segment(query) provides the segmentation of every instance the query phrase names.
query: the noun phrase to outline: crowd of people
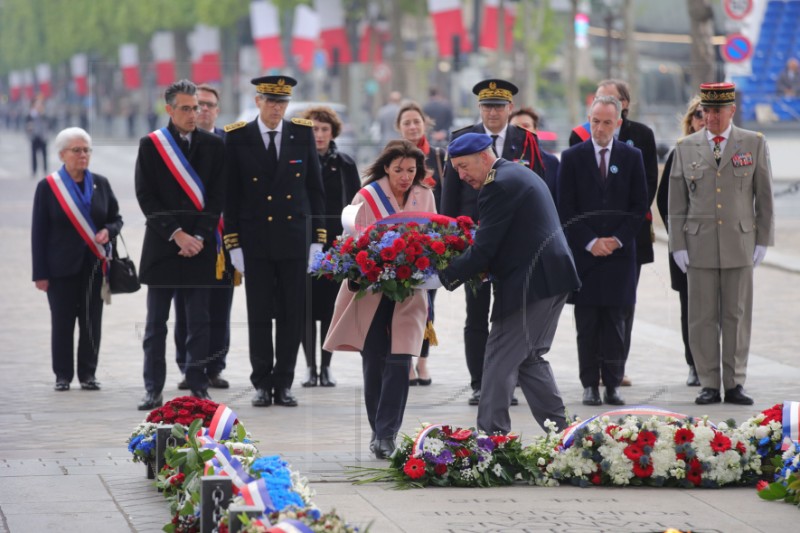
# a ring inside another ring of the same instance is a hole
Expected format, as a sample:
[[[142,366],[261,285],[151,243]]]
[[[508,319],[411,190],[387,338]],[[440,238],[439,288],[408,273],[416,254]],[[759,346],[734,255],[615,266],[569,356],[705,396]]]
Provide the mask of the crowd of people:
[[[630,355],[637,287],[642,265],[654,261],[651,205],[657,195],[658,171],[653,130],[628,118],[632,94],[622,80],[601,80],[584,124],[575,127],[561,159],[540,149],[536,133],[540,116],[532,108],[513,108],[517,87],[505,79],[485,79],[473,87],[481,121],[453,132],[437,122],[452,120],[436,90],[426,107],[394,94],[379,116],[385,145],[365,171],[335,144],[343,123],[329,106],[311,107],[299,118],[284,117],[297,80],[282,75],[253,78],[258,117],[218,128],[219,90],[181,79],[166,90],[164,106],[169,122],[141,139],[135,169],[136,196],[147,221],[138,276],[147,287],[147,316],[143,341],[145,394],[137,408],[146,411],[162,405],[167,372],[167,320],[174,303],[176,358],[182,376],[179,386],[199,398],[210,398],[209,389],[230,387],[222,375],[230,345],[230,316],[234,287],[244,280],[253,407],[299,405],[292,391],[300,345],[307,361],[302,387],[336,387],[331,361],[335,350],[361,353],[365,407],[372,432],[369,449],[380,459],[392,455],[410,387],[430,385],[428,326],[433,323],[437,284],[450,292],[480,273],[489,276],[477,291],[465,290],[464,352],[472,391],[467,403],[478,406],[477,427],[490,433],[511,431],[509,407],[519,402],[513,391],[519,386],[537,423],[550,419],[561,429],[568,423],[563,400],[546,358],[565,304],[573,304],[580,381],[585,405],[625,405],[620,387],[632,384],[624,369]],[[764,136],[731,125],[736,91],[731,83],[704,84],[689,106],[683,122],[685,134],[669,158],[658,191],[658,207],[669,233],[671,278],[679,295],[689,386],[702,386],[697,404],[722,402],[753,404],[744,390],[751,321],[753,268],[761,262],[773,238],[771,174]],[[90,172],[91,138],[82,128],[66,128],[53,143],[64,166],[38,183],[33,210],[33,282],[49,299],[52,323],[52,359],[57,391],[68,391],[74,376],[74,324],[79,322],[78,380],[83,389],[99,390],[96,372],[110,248],[123,223],[108,179]],[[358,228],[403,211],[470,217],[479,223],[472,245],[423,289],[400,303],[350,282],[338,285],[327,279],[308,280],[307,261],[345,231],[340,216],[347,205],[357,210]]]

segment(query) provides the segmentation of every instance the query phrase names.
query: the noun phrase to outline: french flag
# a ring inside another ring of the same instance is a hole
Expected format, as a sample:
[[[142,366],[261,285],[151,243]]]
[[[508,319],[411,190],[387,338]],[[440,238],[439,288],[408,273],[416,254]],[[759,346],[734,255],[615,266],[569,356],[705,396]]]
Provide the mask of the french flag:
[[[51,68],[49,64],[39,64],[36,68],[36,77],[38,84],[38,88],[41,95],[48,99],[51,95]]]
[[[319,16],[320,30],[320,37],[322,45],[328,56],[328,65],[333,64],[335,57],[334,50],[338,50],[338,62],[343,65],[350,64],[352,60],[352,55],[345,27],[345,19],[344,10],[342,6],[342,0],[316,0],[315,5],[315,9]]]
[[[22,72],[22,89],[23,95],[26,99],[31,100],[34,98],[34,76],[32,70],[27,69]]]
[[[210,425],[208,429],[208,434],[216,441],[229,439],[231,436],[232,429],[237,419],[236,413],[224,404],[220,404],[217,409],[213,417]]]
[[[250,19],[252,36],[261,58],[261,66],[264,71],[271,69],[283,68],[285,64],[284,55],[282,51],[278,9],[271,2],[264,0],[255,0],[250,5]]]
[[[359,36],[360,34],[358,60],[362,63],[369,63],[367,62],[380,63],[383,61],[383,47],[387,39],[387,31],[378,24],[372,25],[365,21],[361,21],[359,28]]]
[[[461,52],[467,53],[472,49],[463,22],[461,0],[427,0],[428,7],[433,23],[440,57],[453,57],[453,37],[458,35],[460,39],[460,44]]]
[[[175,45],[173,33],[170,31],[160,31],[154,33],[151,40],[151,49],[155,65],[156,83],[159,86],[167,86],[174,82],[176,78],[175,69]]]
[[[498,50],[498,26],[500,15],[500,0],[485,0],[484,7],[484,14],[482,24],[480,42],[480,47],[489,50]],[[510,52],[513,47],[513,29],[516,17],[516,7],[509,2],[505,2],[503,11],[504,19],[503,23],[504,27],[504,37],[505,51]]]
[[[72,56],[70,64],[72,77],[74,81],[76,94],[80,96],[85,96],[89,94],[88,85],[88,56],[85,54],[76,54]]]
[[[275,506],[271,498],[264,478],[260,478],[247,484],[240,489],[240,494],[244,499],[247,505],[255,506],[267,512],[271,512],[275,510]]]
[[[119,57],[120,65],[123,77],[123,84],[126,89],[133,90],[137,89],[141,87],[141,82],[139,68],[139,61],[138,46],[133,43],[121,44],[119,50]]]
[[[9,96],[12,101],[18,101],[22,94],[22,90],[23,76],[21,72],[16,70],[9,73],[9,88],[10,92]]]
[[[314,60],[314,55],[316,50],[320,32],[320,20],[319,16],[313,9],[306,5],[301,4],[295,8],[292,35],[292,54],[295,60],[295,63],[301,72],[308,72],[313,68]]]
[[[220,56],[220,33],[219,28],[203,25],[197,25],[194,31],[188,35],[188,43],[191,51],[192,63],[192,79],[196,84],[221,81]]]
[[[800,402],[790,401],[784,401],[783,406],[782,419],[784,440],[782,444],[782,449],[785,450],[790,446],[789,440],[796,444],[800,443]]]

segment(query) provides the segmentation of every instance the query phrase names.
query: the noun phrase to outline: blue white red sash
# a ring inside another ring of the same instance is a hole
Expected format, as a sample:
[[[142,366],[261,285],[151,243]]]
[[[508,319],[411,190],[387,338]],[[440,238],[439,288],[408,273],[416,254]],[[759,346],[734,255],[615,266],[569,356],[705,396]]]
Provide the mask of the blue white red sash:
[[[377,182],[372,182],[359,190],[359,194],[364,197],[367,204],[370,208],[376,220],[380,220],[396,212],[385,193]]]
[[[205,193],[204,186],[199,176],[192,167],[179,147],[174,137],[169,130],[165,127],[148,134],[167,167],[194,204],[198,211],[202,211],[205,204]]]
[[[591,123],[587,122],[583,124],[574,128],[573,131],[579,136],[582,141],[588,140],[591,136],[590,124]]]
[[[272,533],[312,533],[313,530],[307,525],[300,521],[295,519],[284,519],[268,529]]]
[[[237,418],[237,414],[224,404],[220,404],[217,409],[208,428],[203,432],[215,440],[226,440],[231,437],[232,429]]]
[[[607,417],[648,416],[662,416],[680,420],[686,419],[687,415],[667,410],[662,408],[644,405],[625,408],[608,411],[579,422],[574,423],[565,429],[563,433],[561,447],[565,449],[570,447],[574,441],[576,433],[597,418]]]
[[[800,443],[800,402],[786,401],[783,404],[782,419],[784,442],[783,440],[782,449],[787,450],[790,444],[786,439],[788,439],[796,443]]]
[[[249,483],[240,489],[240,494],[244,499],[247,505],[255,506],[266,512],[272,512],[276,510],[268,489],[264,478],[260,478]]]
[[[228,450],[225,446],[218,443],[209,437],[198,437],[196,441],[201,444],[203,449],[209,449],[214,450],[216,462],[212,464],[210,459],[206,464],[211,463],[210,466],[217,470],[219,475],[223,475],[231,477],[234,493],[238,493],[243,487],[255,479],[247,473],[242,464],[237,458],[233,458]]]
[[[84,208],[82,200],[77,197],[78,193],[77,188],[68,186],[61,172],[67,173],[63,168],[47,176],[46,180],[58,202],[82,239],[96,257],[102,261],[104,274],[107,268],[107,255],[105,247],[94,240],[97,231],[91,218],[88,208]],[[86,182],[85,187],[92,187],[92,183]]]

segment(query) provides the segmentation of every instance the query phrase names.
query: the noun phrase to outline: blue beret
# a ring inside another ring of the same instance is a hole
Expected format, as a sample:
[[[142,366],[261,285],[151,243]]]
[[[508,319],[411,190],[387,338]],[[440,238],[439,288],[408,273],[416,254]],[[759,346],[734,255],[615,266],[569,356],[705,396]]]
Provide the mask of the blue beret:
[[[448,152],[450,158],[473,154],[484,150],[492,144],[492,138],[488,135],[480,133],[466,133],[461,135],[449,143]]]

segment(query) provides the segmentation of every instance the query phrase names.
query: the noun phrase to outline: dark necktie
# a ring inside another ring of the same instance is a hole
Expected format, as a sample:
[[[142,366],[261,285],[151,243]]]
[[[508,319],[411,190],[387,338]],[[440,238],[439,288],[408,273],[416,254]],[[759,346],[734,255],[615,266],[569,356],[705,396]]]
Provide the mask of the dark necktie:
[[[492,136],[491,134],[492,142],[492,147],[494,152],[497,157],[501,156],[500,155],[497,150],[496,142],[499,135],[495,134],[493,134]]]
[[[608,151],[607,147],[600,150],[600,159],[599,168],[601,177],[604,182],[607,177],[607,173],[606,160],[605,156]]]
[[[721,143],[726,139],[721,136],[715,136],[713,139],[714,144],[713,151],[713,155],[718,166],[721,159]]]
[[[188,138],[184,137],[180,137],[180,147],[184,154],[187,155],[189,154],[190,144]]]
[[[267,150],[267,161],[270,169],[274,170],[278,163],[278,159],[277,150],[275,142],[275,137],[278,131],[269,131],[268,134],[270,138],[269,143]]]

